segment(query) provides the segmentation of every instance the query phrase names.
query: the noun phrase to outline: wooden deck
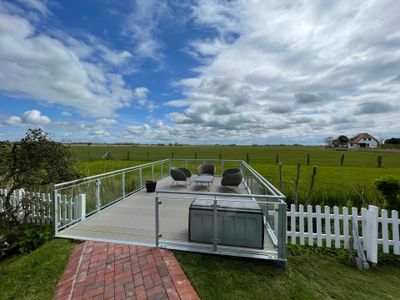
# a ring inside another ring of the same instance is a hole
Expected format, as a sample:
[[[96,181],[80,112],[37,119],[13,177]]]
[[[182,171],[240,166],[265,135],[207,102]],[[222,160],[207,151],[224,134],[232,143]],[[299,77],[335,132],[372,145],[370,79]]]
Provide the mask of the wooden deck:
[[[60,232],[57,236],[82,240],[104,241],[125,243],[139,245],[155,246],[155,193],[148,193],[144,190],[142,190],[114,204],[95,215],[80,223]],[[194,197],[188,197],[187,194],[185,199],[162,199],[162,203],[159,208],[160,216],[160,232],[162,235],[162,239],[178,242],[188,242],[188,224],[189,206]],[[207,187],[194,183],[186,187],[181,185],[171,185],[173,180],[169,177],[159,181],[157,185],[157,190],[190,191],[197,191],[208,192]],[[234,192],[234,190],[220,186],[220,178],[216,177],[213,183],[209,188],[211,192],[228,193]],[[276,251],[276,250],[267,231],[265,231],[264,244],[264,249],[270,251]],[[245,187],[242,183],[239,188],[241,194],[248,194]]]

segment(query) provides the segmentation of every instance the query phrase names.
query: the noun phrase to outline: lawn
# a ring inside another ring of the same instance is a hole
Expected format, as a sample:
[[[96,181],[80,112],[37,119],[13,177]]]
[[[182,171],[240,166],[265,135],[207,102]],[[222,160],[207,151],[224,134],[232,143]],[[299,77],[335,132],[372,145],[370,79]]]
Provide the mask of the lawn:
[[[32,252],[23,256],[16,256],[0,262],[0,299],[37,299],[39,300],[52,299],[57,282],[64,270],[74,243],[67,240],[57,239],[49,242]]]
[[[400,287],[398,280],[400,273],[400,258],[391,256],[380,256],[380,263],[378,267],[365,271],[356,270],[346,265],[346,252],[296,246],[289,246],[288,265],[287,271],[283,272],[274,264],[264,261],[198,254],[179,252],[174,252],[187,276],[202,299],[337,299],[396,299],[400,294]]]

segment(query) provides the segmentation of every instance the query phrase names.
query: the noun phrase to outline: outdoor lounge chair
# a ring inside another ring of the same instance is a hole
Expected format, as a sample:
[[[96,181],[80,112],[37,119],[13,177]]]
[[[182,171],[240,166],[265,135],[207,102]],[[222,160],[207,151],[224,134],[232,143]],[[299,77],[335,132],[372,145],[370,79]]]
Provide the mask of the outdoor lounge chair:
[[[179,183],[180,182],[185,182],[185,184],[186,184],[188,180],[190,184],[191,183],[190,178],[192,174],[191,175],[191,171],[185,168],[172,168],[170,171],[170,175],[174,181],[172,184],[176,183],[175,182]]]
[[[201,175],[208,175],[215,176],[216,168],[213,164],[203,164],[199,166],[198,167],[198,174]]]
[[[223,176],[221,180],[221,186],[226,187],[236,187],[237,191],[240,193],[238,186],[240,185],[243,179],[243,177],[242,173],[240,169],[229,169],[224,171]]]

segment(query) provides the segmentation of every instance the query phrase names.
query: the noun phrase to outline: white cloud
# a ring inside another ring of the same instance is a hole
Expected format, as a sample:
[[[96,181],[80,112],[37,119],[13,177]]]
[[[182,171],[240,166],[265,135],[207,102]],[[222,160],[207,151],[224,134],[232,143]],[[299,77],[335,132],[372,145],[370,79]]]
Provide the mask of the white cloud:
[[[132,92],[128,89],[122,75],[111,72],[108,64],[119,64],[132,56],[126,51],[119,52],[113,51],[102,45],[94,46],[81,40],[78,48],[77,43],[72,45],[73,38],[68,39],[64,34],[60,39],[37,31],[33,24],[23,17],[11,13],[7,7],[3,6],[0,15],[0,79],[0,91],[21,98],[31,98],[42,101],[59,104],[75,108],[85,114],[97,116],[109,116],[119,109],[128,106],[133,98]],[[93,61],[94,57],[104,60],[99,62]],[[83,56],[85,51],[87,57]]]
[[[144,87],[138,87],[136,88],[135,88],[133,93],[136,98],[141,99],[146,98],[148,93],[149,93],[149,92],[148,88]]]
[[[16,125],[21,123],[22,121],[20,117],[16,116],[12,116],[8,118],[5,123],[11,125]]]
[[[71,113],[67,111],[64,111],[60,113],[62,116],[66,116],[67,117],[72,116],[72,113]]]
[[[193,8],[194,23],[213,31],[215,36],[189,42],[189,53],[203,64],[194,69],[197,75],[177,81],[177,86],[182,88],[185,97],[166,103],[172,107],[187,107],[183,112],[176,111],[167,115],[177,128],[192,131],[196,128],[213,130],[221,141],[232,136],[245,140],[254,139],[260,142],[267,142],[278,135],[289,140],[295,139],[299,142],[322,141],[323,136],[336,133],[346,125],[349,133],[368,130],[382,131],[389,127],[393,130],[400,130],[398,119],[400,104],[400,87],[398,83],[400,64],[399,18],[400,2],[394,0],[342,1],[329,2],[323,1],[306,2],[274,1],[205,1],[196,1]],[[344,124],[337,116],[346,116],[353,122]],[[378,110],[385,113],[375,114],[371,121],[370,110]]]
[[[42,115],[40,111],[36,110],[31,110],[25,112],[22,117],[22,121],[25,123],[36,125],[41,125],[48,124],[52,121],[49,118],[49,117]]]
[[[102,118],[104,119],[100,119],[95,122],[102,125],[113,125],[117,124],[117,121],[114,119],[108,119]]]
[[[36,0],[17,0],[18,2],[31,8],[39,12],[43,15],[48,15],[49,13],[49,11],[47,7],[46,1]]]

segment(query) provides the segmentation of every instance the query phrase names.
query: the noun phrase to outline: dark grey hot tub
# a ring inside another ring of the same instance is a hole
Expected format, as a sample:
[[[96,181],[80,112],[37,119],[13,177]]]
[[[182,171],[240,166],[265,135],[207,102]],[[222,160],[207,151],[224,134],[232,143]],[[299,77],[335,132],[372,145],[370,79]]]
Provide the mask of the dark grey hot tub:
[[[236,199],[231,199],[235,202],[229,201],[218,201],[217,220],[218,218],[218,244],[243,247],[248,247],[262,249],[264,241],[264,233],[263,214],[256,200],[252,201],[243,201]],[[189,241],[196,242],[213,243],[213,200],[203,199],[194,199],[190,206],[189,221]]]

